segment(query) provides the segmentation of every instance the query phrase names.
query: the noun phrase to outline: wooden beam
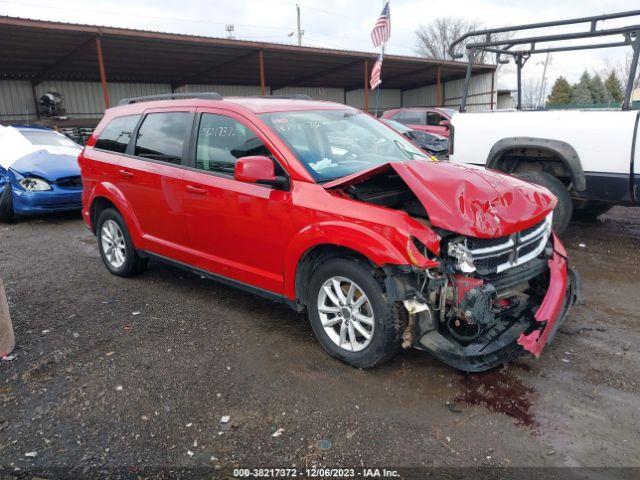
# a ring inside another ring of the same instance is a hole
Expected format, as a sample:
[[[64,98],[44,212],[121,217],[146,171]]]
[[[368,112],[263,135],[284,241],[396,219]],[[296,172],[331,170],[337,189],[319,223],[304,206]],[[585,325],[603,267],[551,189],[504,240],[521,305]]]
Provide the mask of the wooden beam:
[[[98,64],[102,89],[105,108],[106,109],[110,108],[110,101],[104,63],[103,53],[100,36],[95,36],[97,54]]]
[[[264,50],[260,48],[259,55],[259,61],[260,79],[260,83],[261,95],[266,95],[265,77],[264,64]]]
[[[219,63],[197,73],[184,77],[171,85],[175,89],[192,82],[197,83],[202,83],[201,78],[206,76],[213,72],[234,66],[235,65],[253,57],[260,51],[255,50],[236,58]]]
[[[36,75],[32,81],[32,85],[36,86],[49,78],[60,66],[64,64],[70,59],[85,49],[92,44],[97,37],[92,35],[84,42],[62,57],[54,62],[53,64],[47,67],[42,70]]]
[[[369,83],[368,74],[369,76],[368,67],[368,59],[365,59],[364,64],[364,111],[368,113],[369,109],[368,97],[369,87]]]

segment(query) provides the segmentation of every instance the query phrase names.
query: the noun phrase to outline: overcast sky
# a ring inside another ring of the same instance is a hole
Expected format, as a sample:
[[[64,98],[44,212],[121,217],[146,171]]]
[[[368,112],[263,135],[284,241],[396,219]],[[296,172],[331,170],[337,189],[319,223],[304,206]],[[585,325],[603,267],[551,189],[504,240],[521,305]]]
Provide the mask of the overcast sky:
[[[369,37],[370,30],[381,10],[382,0],[356,0],[350,1],[328,0],[239,0],[227,1],[205,0],[114,0],[94,2],[83,0],[0,0],[0,14],[38,19],[112,26],[221,37],[226,36],[225,24],[234,24],[236,38],[241,39],[283,43],[296,43],[296,36],[289,36],[296,28],[296,2],[301,6],[303,45],[369,51],[373,51]],[[496,27],[625,11],[638,8],[638,0],[456,0],[445,1],[424,0],[391,0],[392,36],[387,48],[389,54],[415,55],[416,37],[414,31],[421,24],[427,24],[436,16],[456,16],[481,22],[491,27]],[[616,63],[622,63],[629,48],[612,49],[554,54],[548,68],[548,86],[560,74],[575,82],[585,68],[593,72],[599,72]],[[532,58],[524,71],[526,79],[537,80],[541,78],[544,54]],[[498,83],[501,88],[513,88],[515,84],[514,68],[501,69]],[[620,26],[620,22],[610,21],[607,26]]]

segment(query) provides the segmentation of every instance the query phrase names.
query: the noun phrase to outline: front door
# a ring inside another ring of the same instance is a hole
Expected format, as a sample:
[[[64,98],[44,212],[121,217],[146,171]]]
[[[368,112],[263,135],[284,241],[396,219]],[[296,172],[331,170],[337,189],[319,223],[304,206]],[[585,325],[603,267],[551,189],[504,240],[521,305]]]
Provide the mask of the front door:
[[[236,181],[233,176],[235,165],[238,158],[253,155],[263,155],[271,157],[276,163],[276,169],[280,168],[273,153],[265,144],[266,139],[242,117],[208,111],[200,113],[197,122],[197,137],[192,162],[193,169],[186,172],[184,179],[184,207],[190,246],[198,255],[199,267],[216,274],[271,292],[280,294],[283,290],[283,263],[286,244],[291,198],[290,193],[267,186]]]

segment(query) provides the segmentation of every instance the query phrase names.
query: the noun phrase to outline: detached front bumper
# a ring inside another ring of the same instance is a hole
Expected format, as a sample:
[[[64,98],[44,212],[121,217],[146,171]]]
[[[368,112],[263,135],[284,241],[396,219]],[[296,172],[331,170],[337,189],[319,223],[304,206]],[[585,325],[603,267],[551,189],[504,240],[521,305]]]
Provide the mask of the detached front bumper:
[[[568,268],[566,250],[555,234],[551,238],[553,246],[553,255],[548,259],[549,281],[546,293],[539,306],[531,305],[528,313],[514,320],[511,325],[497,332],[490,332],[488,337],[483,337],[465,346],[448,338],[437,331],[431,331],[420,338],[417,348],[424,349],[452,367],[468,372],[481,372],[499,366],[528,352],[538,357],[545,346],[552,341],[558,329],[565,319],[571,306],[581,296],[581,281],[578,273]]]
[[[53,186],[53,190],[32,192],[13,187],[13,207],[16,214],[21,215],[32,215],[55,212],[78,211],[82,209],[82,188],[74,188],[64,189]]]

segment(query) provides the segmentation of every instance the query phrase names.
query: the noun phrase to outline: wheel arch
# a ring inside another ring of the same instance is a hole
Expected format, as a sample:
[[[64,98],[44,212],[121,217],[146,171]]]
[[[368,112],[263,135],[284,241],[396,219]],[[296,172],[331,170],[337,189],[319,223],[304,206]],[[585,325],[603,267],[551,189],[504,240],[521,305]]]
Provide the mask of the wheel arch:
[[[89,210],[90,216],[91,230],[95,233],[99,216],[104,209],[112,207],[121,215],[126,223],[130,235],[135,246],[139,246],[141,239],[141,232],[140,225],[129,203],[124,196],[113,184],[106,183],[102,183],[95,186],[91,196],[91,201]]]
[[[284,269],[284,284],[285,296],[290,300],[300,309],[304,303],[306,283],[317,266],[328,259],[338,256],[350,256],[368,263],[374,267],[381,267],[388,264],[400,265],[409,263],[407,259],[393,244],[383,237],[361,226],[336,222],[306,227],[303,232],[299,233],[289,245],[286,251]]]
[[[507,171],[500,164],[503,156],[509,152],[521,149],[536,150],[540,152],[545,152],[550,154],[563,164],[570,176],[575,191],[581,192],[586,190],[586,180],[579,156],[574,148],[568,143],[563,141],[550,139],[529,137],[512,137],[508,138],[504,138],[495,143],[489,152],[486,163],[486,167],[502,171]],[[541,158],[540,161],[542,164],[546,160]]]

